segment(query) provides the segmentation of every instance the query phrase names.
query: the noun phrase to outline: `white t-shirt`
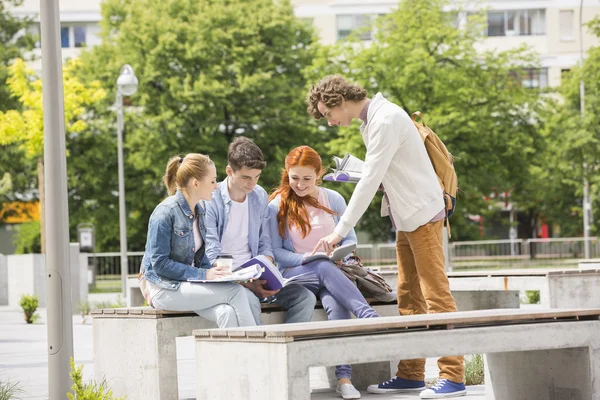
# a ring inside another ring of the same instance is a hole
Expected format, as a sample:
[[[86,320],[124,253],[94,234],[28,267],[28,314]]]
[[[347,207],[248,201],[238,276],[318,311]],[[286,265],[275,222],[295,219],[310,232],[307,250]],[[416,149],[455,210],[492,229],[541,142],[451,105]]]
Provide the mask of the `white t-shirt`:
[[[236,268],[245,262],[252,258],[249,246],[248,234],[249,226],[248,195],[243,202],[237,202],[232,200],[231,208],[227,225],[225,228],[221,241],[221,254],[229,254],[233,256],[233,268]]]

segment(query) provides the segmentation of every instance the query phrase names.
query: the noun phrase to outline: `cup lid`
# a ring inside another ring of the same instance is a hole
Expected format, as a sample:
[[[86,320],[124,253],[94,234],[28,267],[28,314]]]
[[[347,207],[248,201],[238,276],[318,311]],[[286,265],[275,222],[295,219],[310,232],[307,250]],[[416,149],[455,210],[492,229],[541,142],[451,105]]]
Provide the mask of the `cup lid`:
[[[227,254],[222,254],[216,257],[217,259],[221,258],[226,259],[233,259],[233,255]]]

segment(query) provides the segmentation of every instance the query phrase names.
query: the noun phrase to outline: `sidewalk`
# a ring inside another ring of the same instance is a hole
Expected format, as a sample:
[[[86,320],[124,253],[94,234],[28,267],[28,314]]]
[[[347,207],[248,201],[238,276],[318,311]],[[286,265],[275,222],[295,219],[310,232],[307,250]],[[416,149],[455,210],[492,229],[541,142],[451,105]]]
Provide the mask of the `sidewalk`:
[[[46,309],[39,309],[40,319],[37,324],[29,325],[25,323],[21,311],[4,306],[0,306],[0,381],[19,382],[21,388],[25,391],[22,399],[47,399],[48,387],[48,363],[47,340]],[[188,400],[195,399],[196,384],[195,369],[195,353],[193,337],[177,338],[178,373],[179,385],[179,398]],[[73,316],[73,335],[74,357],[75,363],[79,365],[84,364],[83,374],[86,381],[93,378],[93,350],[91,317],[83,324],[81,316]],[[386,400],[412,398],[418,400],[418,394],[412,395],[393,394],[389,395],[373,395],[365,392],[362,399]],[[321,400],[340,399],[341,397],[331,390],[317,390],[311,395],[311,400]],[[467,397],[472,400],[485,398],[483,386],[468,387],[469,393]],[[438,370],[434,359],[428,359],[426,371],[426,379],[433,379],[437,376]]]

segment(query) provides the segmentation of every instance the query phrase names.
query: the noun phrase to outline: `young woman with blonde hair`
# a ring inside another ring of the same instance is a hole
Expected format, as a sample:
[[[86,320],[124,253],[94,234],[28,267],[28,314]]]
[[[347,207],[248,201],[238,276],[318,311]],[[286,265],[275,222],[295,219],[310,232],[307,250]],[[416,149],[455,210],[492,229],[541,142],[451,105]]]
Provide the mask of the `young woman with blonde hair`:
[[[230,273],[219,267],[211,267],[205,253],[205,207],[199,202],[210,201],[213,192],[217,186],[217,179],[215,166],[208,156],[191,152],[184,157],[174,157],[169,160],[164,178],[164,182],[170,195],[156,207],[150,218],[145,253],[142,261],[140,287],[148,303],[158,309],[178,311],[193,311],[205,318],[216,322],[219,327],[254,326],[255,322],[251,312],[245,290],[241,285],[234,283],[191,283],[187,279],[194,279],[210,281]]]

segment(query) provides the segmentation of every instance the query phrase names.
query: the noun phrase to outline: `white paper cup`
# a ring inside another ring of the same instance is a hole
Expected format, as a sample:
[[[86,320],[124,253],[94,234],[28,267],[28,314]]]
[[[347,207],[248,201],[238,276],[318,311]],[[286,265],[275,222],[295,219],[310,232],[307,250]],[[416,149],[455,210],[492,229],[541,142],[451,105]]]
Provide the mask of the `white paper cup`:
[[[232,273],[233,259],[233,255],[223,254],[216,258],[216,266],[218,267],[222,267],[224,271]]]

